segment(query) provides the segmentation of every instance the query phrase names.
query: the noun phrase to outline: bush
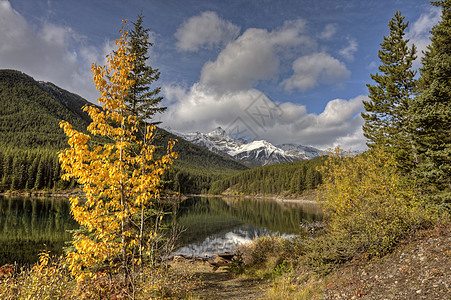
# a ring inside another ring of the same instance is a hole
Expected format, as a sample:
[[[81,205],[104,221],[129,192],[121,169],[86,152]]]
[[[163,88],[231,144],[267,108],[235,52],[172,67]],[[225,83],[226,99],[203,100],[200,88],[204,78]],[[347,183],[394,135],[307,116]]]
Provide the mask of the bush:
[[[13,276],[7,276],[0,280],[0,299],[69,299],[73,286],[73,282],[71,282],[67,272],[62,266],[62,262],[61,258],[51,258],[48,251],[44,251],[39,256],[39,262],[30,269],[28,270],[21,269],[18,273]]]
[[[341,149],[336,149],[334,154],[331,154],[320,169],[323,175],[323,183],[320,188],[321,195],[320,200],[326,214],[327,220],[326,236],[310,244],[310,262],[326,265],[350,259],[363,253],[372,256],[381,256],[393,250],[401,238],[430,223],[432,219],[428,209],[419,196],[419,192],[414,182],[401,175],[395,159],[383,149],[375,149],[356,156],[343,155]]]
[[[304,248],[298,239],[292,238],[286,238],[274,235],[269,236],[263,236],[256,239],[251,244],[241,245],[235,250],[238,256],[232,266],[231,271],[239,274],[244,272],[253,273],[258,277],[265,278],[271,277],[269,278],[277,277],[285,273],[291,272],[291,271],[296,263],[297,258],[304,252]]]

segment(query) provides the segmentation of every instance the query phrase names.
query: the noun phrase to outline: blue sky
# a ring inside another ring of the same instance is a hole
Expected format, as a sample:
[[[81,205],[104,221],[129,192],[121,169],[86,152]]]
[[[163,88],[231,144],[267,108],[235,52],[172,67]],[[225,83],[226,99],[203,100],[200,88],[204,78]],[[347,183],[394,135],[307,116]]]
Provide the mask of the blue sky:
[[[368,95],[366,84],[371,83],[370,74],[377,72],[379,43],[388,32],[388,22],[397,9],[411,22],[406,35],[420,50],[424,50],[429,41],[429,29],[439,21],[440,12],[425,0],[296,0],[277,1],[255,0],[242,1],[160,0],[133,0],[129,1],[99,0],[0,0],[0,68],[16,69],[31,75],[37,80],[50,81],[95,103],[97,96],[89,69],[92,63],[105,64],[105,57],[113,48],[113,40],[118,37],[122,19],[136,20],[138,14],[143,11],[145,26],[150,28],[154,45],[149,53],[151,65],[160,69],[164,103],[168,108],[166,113],[157,117],[167,127],[179,132],[210,131],[219,125],[231,134],[250,139],[265,139],[275,144],[289,142],[325,148],[340,145],[346,149],[363,149],[365,141],[361,131],[362,120],[359,114],[363,108],[362,102]]]

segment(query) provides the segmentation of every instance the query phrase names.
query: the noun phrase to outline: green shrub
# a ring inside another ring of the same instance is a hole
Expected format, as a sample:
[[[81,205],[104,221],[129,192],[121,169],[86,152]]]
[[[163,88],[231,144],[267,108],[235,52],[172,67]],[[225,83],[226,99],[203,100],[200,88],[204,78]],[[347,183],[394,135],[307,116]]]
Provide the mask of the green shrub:
[[[320,170],[323,175],[323,183],[320,188],[320,200],[326,214],[326,235],[319,238],[307,244],[307,254],[306,261],[321,272],[327,271],[331,265],[365,253],[368,257],[385,255],[394,249],[400,239],[420,228],[424,227],[432,222],[432,215],[421,198],[414,182],[401,174],[394,158],[383,149],[377,149],[355,156],[344,156],[340,149],[336,149],[335,153],[329,156]]]

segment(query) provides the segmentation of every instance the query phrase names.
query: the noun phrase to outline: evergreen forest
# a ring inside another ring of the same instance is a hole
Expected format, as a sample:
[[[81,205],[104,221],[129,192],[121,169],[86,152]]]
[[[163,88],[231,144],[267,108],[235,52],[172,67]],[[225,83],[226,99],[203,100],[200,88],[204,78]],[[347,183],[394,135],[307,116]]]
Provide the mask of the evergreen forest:
[[[228,190],[228,193],[254,195],[258,194],[262,195],[295,194],[301,194],[304,190],[315,189],[321,182],[321,174],[316,168],[321,165],[324,158],[320,157],[311,160],[285,163],[272,165],[251,169],[226,178],[213,182],[209,191],[212,194],[221,194]]]

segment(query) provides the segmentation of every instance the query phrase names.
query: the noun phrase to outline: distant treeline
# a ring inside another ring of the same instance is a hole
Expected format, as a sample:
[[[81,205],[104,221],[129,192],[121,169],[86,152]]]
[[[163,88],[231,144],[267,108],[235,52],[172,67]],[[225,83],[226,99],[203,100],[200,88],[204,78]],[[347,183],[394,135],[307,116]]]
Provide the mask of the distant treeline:
[[[0,192],[9,191],[25,190],[62,189],[66,189],[75,186],[75,182],[67,182],[61,180],[61,170],[55,150],[47,149],[33,149],[25,150],[13,148],[0,148]]]
[[[230,188],[235,192],[247,194],[279,194],[283,192],[289,192],[293,194],[298,194],[307,189],[315,189],[321,182],[321,175],[316,169],[322,162],[324,158],[315,158],[315,159],[304,161],[279,164],[266,166],[245,171],[235,175],[212,183],[209,192],[213,194],[220,194]]]
[[[58,159],[57,150],[44,148],[34,149],[24,149],[9,147],[0,147],[0,192],[13,191],[29,191],[48,190],[52,189],[61,190],[75,188],[77,184],[74,179],[69,182],[61,180],[61,171],[60,164]],[[232,168],[239,168],[240,165],[230,160],[218,161],[217,155],[202,149],[198,155],[185,155],[186,159],[177,161],[175,165],[164,174],[163,178],[165,190],[175,191],[184,194],[198,194],[202,192],[206,193],[209,189],[212,182],[233,174],[240,171]],[[220,167],[215,170],[212,167],[215,162]],[[184,156],[183,149],[180,154]],[[246,169],[243,165],[241,169]]]
[[[227,173],[221,174],[216,173],[205,170],[190,170],[182,168],[175,166],[167,171],[163,176],[164,184],[165,189],[177,192],[181,194],[196,194],[207,193],[210,187],[211,183],[217,180],[221,179],[225,177]]]
[[[305,161],[266,166],[240,172],[233,168],[237,168],[233,161],[227,160],[220,162],[221,169],[213,170],[211,166],[214,162],[218,163],[217,156],[211,154],[211,158],[202,156],[209,152],[203,151],[197,155],[187,155],[188,159],[178,161],[163,177],[164,189],[178,192],[182,194],[190,194],[209,193],[220,194],[229,188],[240,193],[249,194],[279,194],[283,192],[289,192],[293,194],[301,193],[303,190],[316,188],[321,181],[321,175],[315,168],[322,162],[321,158]],[[56,189],[61,190],[73,188],[78,184],[73,180],[69,182],[61,180],[61,170],[56,150],[43,148],[35,149],[6,148],[0,148],[0,192],[11,191],[31,191]],[[179,153],[183,156],[184,150]]]

